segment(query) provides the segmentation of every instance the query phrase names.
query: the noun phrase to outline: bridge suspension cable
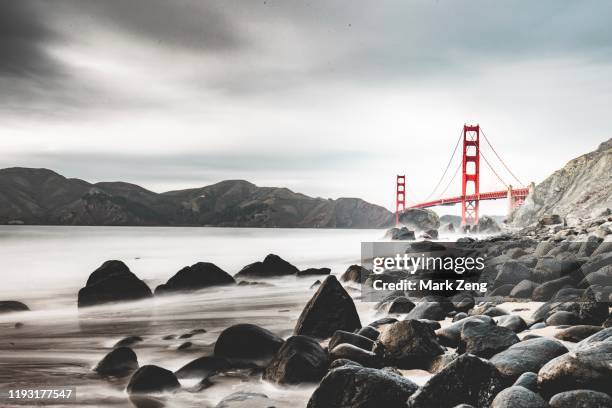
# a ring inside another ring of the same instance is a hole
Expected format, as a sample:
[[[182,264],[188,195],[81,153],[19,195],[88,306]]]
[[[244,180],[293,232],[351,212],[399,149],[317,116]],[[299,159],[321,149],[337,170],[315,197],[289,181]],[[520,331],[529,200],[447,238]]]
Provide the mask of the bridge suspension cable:
[[[486,142],[492,150],[495,155],[506,169],[513,178],[522,186],[524,186],[524,184],[518,179],[501,158],[494,148],[481,128],[481,132]]]
[[[425,199],[424,201],[426,201],[430,199],[434,194],[438,187],[439,187],[448,171],[448,170],[457,151],[463,135],[463,128],[459,135],[459,137],[454,148],[450,158],[442,175],[433,189],[430,193]],[[454,177],[453,175],[453,180],[456,175],[456,173]],[[445,188],[444,193],[446,190]]]
[[[459,162],[454,174],[447,185],[446,186],[443,191],[439,194],[438,198],[440,199],[446,192],[452,183],[455,179],[458,173],[461,168],[462,164],[463,163]]]
[[[505,187],[508,187],[508,185],[494,169],[487,159],[486,157],[481,150],[480,152],[480,156],[484,159],[485,163],[487,164],[489,168],[502,183]]]

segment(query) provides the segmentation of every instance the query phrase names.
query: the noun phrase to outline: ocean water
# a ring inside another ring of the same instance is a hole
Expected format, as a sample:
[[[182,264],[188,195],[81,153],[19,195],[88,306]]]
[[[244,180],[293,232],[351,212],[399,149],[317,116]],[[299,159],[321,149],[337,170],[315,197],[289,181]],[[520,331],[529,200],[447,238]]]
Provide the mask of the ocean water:
[[[245,265],[263,259],[267,253],[275,253],[302,269],[309,267],[330,267],[333,274],[341,274],[350,264],[359,263],[361,242],[382,239],[384,230],[364,230],[102,227],[58,227],[0,226],[0,300],[18,300],[27,304],[33,311],[0,315],[0,389],[38,385],[77,386],[77,406],[114,407],[132,406],[124,390],[127,379],[110,381],[96,376],[92,369],[117,341],[128,335],[139,335],[145,339],[134,346],[140,365],[155,364],[173,371],[196,358],[211,353],[216,339],[221,331],[232,324],[249,322],[260,325],[284,337],[290,336],[297,318],[313,291],[310,287],[317,277],[285,277],[271,280],[269,286],[239,286],[207,289],[194,293],[91,308],[85,313],[77,311],[76,296],[91,272],[106,260],[120,259],[152,288],[165,281],[184,266],[200,261],[212,262],[233,275]],[[213,385],[197,392],[189,381],[182,381],[183,390],[166,397],[168,407],[211,407],[224,397],[236,391],[248,391],[264,393],[276,401],[277,406],[304,407],[315,386],[279,387],[262,381],[256,377],[237,374],[213,377]],[[200,327],[207,331],[191,338],[192,348],[176,350],[184,340],[162,340],[165,335],[179,335]],[[359,291],[348,289],[354,295],[363,324],[375,318],[372,304],[358,301]],[[1,401],[0,405],[8,406],[7,401]],[[24,324],[16,329],[16,322]]]

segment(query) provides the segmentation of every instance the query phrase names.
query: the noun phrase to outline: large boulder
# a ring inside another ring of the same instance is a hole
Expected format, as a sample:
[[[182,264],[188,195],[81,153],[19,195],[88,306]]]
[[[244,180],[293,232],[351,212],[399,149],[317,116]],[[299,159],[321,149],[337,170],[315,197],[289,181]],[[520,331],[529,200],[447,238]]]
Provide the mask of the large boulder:
[[[499,271],[495,279],[495,287],[497,287],[506,284],[517,284],[524,280],[532,280],[533,271],[528,267],[521,263],[517,261],[509,261],[504,263],[497,267],[498,271]]]
[[[248,265],[242,268],[235,276],[238,277],[271,277],[289,275],[294,275],[298,273],[299,269],[275,254],[270,254],[265,257],[263,262],[259,261]]]
[[[138,369],[139,366],[136,355],[132,349],[128,347],[119,347],[110,352],[98,363],[94,369],[94,371],[103,376],[123,377]]]
[[[530,299],[534,290],[539,286],[539,284],[530,280],[523,280],[516,285],[512,290],[509,295],[510,297],[522,299]]]
[[[7,313],[23,311],[27,311],[31,309],[25,304],[21,302],[12,300],[7,300],[9,301],[0,301],[0,314]]]
[[[600,342],[612,342],[612,328],[605,328],[595,333],[581,341],[577,345],[577,349],[584,347],[590,346],[592,344]]]
[[[330,268],[322,267],[324,268],[308,268],[304,270],[299,271],[295,274],[298,276],[311,276],[328,275],[332,272]]]
[[[388,306],[387,313],[392,314],[398,314],[409,313],[416,305],[406,297],[401,296],[394,299],[390,302]]]
[[[385,360],[399,367],[406,368],[421,368],[427,366],[433,357],[444,353],[444,349],[438,342],[435,333],[428,324],[415,320],[405,320],[393,324],[386,328],[381,334],[378,340],[384,347]]]
[[[534,392],[538,392],[537,381],[537,374],[532,372],[527,372],[520,375],[518,379],[514,382],[513,386],[520,386],[530,390]]]
[[[457,351],[459,354],[468,353],[487,359],[496,354],[521,341],[512,330],[508,328],[474,321],[468,322],[462,328],[460,342]]]
[[[148,286],[134,274],[130,270],[123,262],[116,260],[111,260],[103,263],[100,267],[90,274],[85,287],[79,290],[78,295],[78,307],[86,307],[111,302],[130,301],[152,297],[152,293]]]
[[[164,284],[158,286],[155,290],[155,295],[172,292],[193,291],[212,286],[235,284],[234,278],[213,263],[205,262],[199,262],[193,265],[184,267],[173,276]]]
[[[329,350],[333,349],[336,345],[344,343],[348,343],[365,350],[372,350],[374,344],[373,340],[357,333],[352,333],[340,330],[337,330],[331,338],[328,344]],[[375,340],[381,334],[377,332]]]
[[[596,295],[592,288],[588,288],[583,295],[580,301],[579,317],[582,324],[601,325],[606,320],[609,315],[609,307],[607,302],[601,302],[596,299]]]
[[[496,396],[491,405],[491,408],[549,408],[548,404],[541,396],[530,390],[521,386],[513,386],[503,390]]]
[[[560,340],[572,342],[578,342],[585,339],[590,336],[604,329],[600,326],[584,325],[576,325],[560,331],[555,334],[554,337]]]
[[[178,378],[191,378],[204,379],[214,375],[237,369],[245,369],[256,370],[261,369],[255,365],[255,364],[243,361],[214,356],[203,356],[192,361],[186,364],[178,370],[175,373]]]
[[[578,324],[580,320],[577,314],[571,312],[565,311],[557,311],[550,315],[546,320],[546,324],[549,326],[556,326],[573,325]]]
[[[413,241],[415,240],[415,231],[407,228],[406,226],[399,228],[394,227],[387,231],[388,232],[384,235],[392,240]]]
[[[174,374],[170,371],[154,365],[146,365],[139,368],[131,377],[127,386],[127,390],[129,394],[140,394],[159,393],[171,391],[180,388],[180,384]]]
[[[496,321],[497,325],[502,327],[506,327],[512,330],[516,333],[520,333],[527,328],[527,324],[523,318],[517,315],[506,315],[502,316],[496,317],[493,319]]]
[[[440,226],[440,220],[438,216],[434,211],[426,209],[408,209],[399,215],[399,222],[409,228],[414,230],[423,231],[433,229],[437,230]]]
[[[356,362],[365,367],[378,368],[382,367],[383,360],[377,353],[363,349],[348,343],[341,343],[330,349],[329,355],[331,360],[335,361],[338,360],[348,360]]]
[[[542,394],[549,397],[560,392],[581,389],[589,389],[609,393],[612,382],[612,342],[602,341],[593,343],[587,346],[578,348],[571,352],[562,355],[550,361],[538,371],[538,384]]]
[[[362,367],[352,364],[348,364],[331,370],[323,379],[308,401],[307,408],[376,408],[380,407],[391,408],[404,408],[408,397],[416,391],[418,386],[408,379],[391,371]]]
[[[449,302],[430,301],[426,300],[417,303],[415,307],[411,309],[409,313],[406,315],[406,319],[424,319],[433,320],[437,321],[444,320],[446,316],[449,311],[449,305],[452,306],[453,305]]]
[[[296,384],[314,382],[320,381],[326,373],[329,365],[328,355],[316,340],[306,336],[293,336],[286,340],[263,373],[263,379],[280,384]]]
[[[407,400],[407,408],[427,408],[431,407],[450,408],[462,403],[470,404],[477,408],[488,408],[496,395],[503,389],[503,379],[499,372],[490,362],[470,354],[464,354],[449,364],[431,378],[415,393]]]
[[[514,382],[521,374],[527,372],[538,372],[542,366],[554,358],[568,352],[567,348],[558,341],[546,338],[536,338],[528,340],[524,340],[493,356],[490,361],[499,371],[508,383]]]
[[[549,402],[551,408],[612,408],[612,397],[605,393],[584,389],[580,390],[575,390],[558,393],[551,398]]]
[[[495,323],[491,317],[482,315],[477,315],[475,316],[471,316],[460,320],[442,328],[437,330],[436,334],[440,343],[441,344],[448,347],[458,347],[461,336],[461,332],[465,324],[469,322],[476,322],[485,323],[493,326]]]
[[[268,330],[252,324],[238,324],[229,327],[221,332],[215,344],[214,353],[215,357],[222,357],[247,362],[264,365],[268,365],[283,344],[283,339]]]
[[[541,284],[534,289],[531,296],[532,300],[537,301],[548,301],[553,298],[558,291],[564,287],[571,286],[573,282],[571,276],[566,276],[552,280],[548,281]]]
[[[351,297],[337,280],[335,276],[329,275],[319,287],[316,292],[306,305],[298,319],[294,330],[294,334],[311,336],[317,338],[327,338],[332,336],[336,330],[343,330],[351,332],[361,328],[361,323],[353,301]]]

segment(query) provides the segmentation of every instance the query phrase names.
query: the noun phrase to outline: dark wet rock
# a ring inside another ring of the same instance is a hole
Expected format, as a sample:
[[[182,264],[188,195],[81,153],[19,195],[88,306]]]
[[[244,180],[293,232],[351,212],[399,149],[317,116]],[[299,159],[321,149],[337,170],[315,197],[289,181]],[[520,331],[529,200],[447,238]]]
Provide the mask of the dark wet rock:
[[[493,234],[497,233],[501,231],[499,224],[491,217],[486,215],[480,217],[477,225],[474,232],[484,234]]]
[[[270,408],[275,407],[277,403],[266,395],[261,393],[256,393],[240,391],[229,395],[221,400],[214,408]]]
[[[24,327],[24,323],[20,322],[16,322],[18,323],[15,323],[14,327],[15,329],[19,329],[23,327]]]
[[[373,327],[371,326],[364,326],[364,327],[360,329],[357,333],[358,334],[367,338],[368,338],[373,341],[377,340],[380,335],[380,332]]]
[[[553,298],[558,291],[564,287],[571,286],[573,281],[570,276],[565,276],[560,278],[559,278],[542,283],[533,290],[531,298],[535,301],[547,301]]]
[[[493,325],[494,323],[493,319],[488,316],[479,315],[477,316],[471,316],[451,324],[436,331],[436,334],[440,343],[444,346],[451,347],[457,347],[459,344],[462,330],[464,325],[468,322],[474,322],[474,321],[488,324]]]
[[[250,276],[261,277],[271,277],[289,275],[294,275],[299,272],[298,268],[283,259],[277,255],[273,254],[269,254],[265,258],[263,262],[259,261],[248,265],[242,268],[235,276],[238,277]]]
[[[177,338],[181,339],[185,339],[193,337],[194,334],[192,333],[185,333],[181,335]]]
[[[527,253],[523,248],[517,247],[512,247],[514,248],[510,248],[503,253],[512,259],[516,259],[521,257],[527,255]]]
[[[510,293],[510,297],[522,299],[527,299],[531,298],[533,290],[540,284],[529,280],[523,280],[514,287]]]
[[[90,274],[85,287],[80,289],[78,295],[78,307],[83,307],[112,302],[131,301],[152,297],[152,292],[146,284],[132,273],[129,269],[122,261],[112,260],[103,263],[100,267]]]
[[[340,280],[344,282],[351,282],[360,283],[364,281],[369,276],[371,272],[365,268],[359,265],[354,264],[348,267],[346,271],[341,275]]]
[[[368,326],[370,326],[374,328],[378,328],[382,326],[395,323],[398,321],[396,318],[388,317],[384,317],[368,324]]]
[[[415,306],[415,304],[405,297],[399,297],[392,300],[390,304],[388,310],[388,314],[396,314],[409,313]]]
[[[127,390],[129,394],[139,394],[158,393],[172,391],[181,387],[175,375],[170,371],[154,365],[146,365],[139,368],[131,377],[127,386]]]
[[[434,332],[428,325],[417,320],[404,320],[387,327],[385,331],[381,333],[378,341],[384,346],[385,352],[385,360],[394,363],[397,367],[408,368],[418,368],[427,366],[427,363],[434,357],[444,353],[444,349],[440,345],[437,340]]]
[[[606,320],[602,323],[602,327],[607,328],[611,328],[612,326],[612,314],[610,314]]]
[[[455,314],[452,319],[452,322],[456,322],[466,318],[469,316],[466,313],[462,312]]]
[[[533,372],[526,372],[521,374],[518,379],[514,382],[513,386],[521,386],[534,392],[538,392],[537,379],[537,374]]]
[[[409,228],[421,231],[433,229],[437,230],[440,226],[440,221],[438,215],[434,211],[427,209],[409,209],[400,214],[399,222]]]
[[[7,300],[9,301],[0,301],[0,314],[5,313],[17,312],[22,311],[26,311],[30,310],[28,306],[25,304],[21,302],[12,300]]]
[[[512,386],[501,391],[494,399],[491,405],[491,408],[549,408],[548,404],[541,396],[530,390],[521,386]]]
[[[550,315],[546,320],[546,325],[550,326],[573,325],[578,324],[580,321],[579,317],[575,313],[564,311],[558,311]]]
[[[302,270],[297,272],[297,276],[303,276],[322,275],[328,275],[332,272],[330,268],[307,268],[309,269]]]
[[[434,374],[439,372],[449,364],[457,359],[460,356],[454,352],[446,352],[446,353],[439,355],[435,357],[429,362],[428,366],[424,369],[430,373]]]
[[[454,308],[457,312],[464,312],[466,313],[475,306],[475,300],[473,296],[469,294],[465,293],[461,293],[451,297],[451,301]]]
[[[516,284],[503,284],[499,286],[490,291],[490,292],[486,295],[490,297],[497,296],[509,296],[511,292],[514,288]]]
[[[418,386],[408,379],[389,371],[350,365],[345,365],[329,372],[323,379],[308,401],[307,408],[375,408],[379,407],[392,408],[404,408],[408,397],[417,390]]]
[[[143,338],[139,336],[127,336],[114,344],[113,348],[123,347],[127,347],[143,341]]]
[[[531,333],[526,335],[522,338],[522,341],[533,339],[540,338],[544,337],[543,336],[536,334]]]
[[[97,365],[94,369],[94,371],[103,376],[108,376],[123,377],[128,375],[135,370],[138,369],[138,364],[137,357],[133,350],[128,347],[119,347],[108,353]]]
[[[343,359],[354,361],[365,367],[378,368],[382,368],[382,360],[380,356],[375,353],[347,343],[341,343],[330,349],[330,357],[332,360]]]
[[[561,259],[549,257],[545,257],[539,259],[534,272],[534,280],[541,282],[545,282],[560,278],[560,277],[572,274],[576,274],[580,275],[580,270],[581,262],[579,262],[575,259]]]
[[[183,350],[191,348],[193,345],[193,343],[189,341],[188,341],[181,344],[177,347],[177,350]]]
[[[419,319],[417,320],[428,325],[433,331],[437,330],[441,328],[441,324],[438,321],[426,319]]]
[[[444,320],[448,312],[448,308],[444,303],[440,302],[423,301],[416,304],[416,306],[410,311],[406,317],[406,319],[419,319],[440,320]]]
[[[372,350],[374,344],[372,340],[368,338],[361,335],[340,330],[337,330],[331,338],[328,345],[329,349],[333,349],[337,345],[343,343],[347,343],[363,349],[368,351]]]
[[[579,317],[581,322],[584,324],[597,325],[601,325],[606,320],[609,315],[609,307],[607,302],[601,302],[596,299],[596,296],[592,288],[588,288],[584,293],[580,301]]]
[[[281,384],[296,384],[314,382],[320,381],[326,373],[329,366],[329,362],[327,354],[317,341],[307,336],[293,336],[286,340],[264,372],[262,377],[266,380]]]
[[[602,341],[578,348],[573,351],[560,356],[550,361],[539,370],[538,377],[538,385],[543,395],[550,396],[561,392],[579,389],[589,389],[604,392],[610,392],[610,387],[612,376],[612,342]]]
[[[600,331],[592,335],[581,341],[577,345],[577,349],[588,346],[591,344],[601,342],[612,342],[612,328],[605,328]]]
[[[532,313],[532,320],[535,322],[545,321],[549,316],[558,311],[569,311],[578,314],[579,310],[579,306],[578,302],[582,294],[566,293],[568,292],[562,293],[559,291],[553,299],[543,304],[536,310]]]
[[[535,323],[529,328],[534,330],[536,329],[540,329],[546,327],[546,323],[542,322],[537,322],[539,323]]]
[[[568,349],[558,341],[542,337],[528,340],[524,340],[493,356],[489,361],[497,368],[508,383],[514,382],[522,374],[526,372],[538,372],[542,366],[554,358],[562,354],[567,353]]]
[[[176,338],[176,335],[167,335],[163,337],[162,336],[162,340],[172,340]]]
[[[234,278],[215,264],[208,262],[198,262],[198,263],[182,268],[164,284],[158,286],[155,290],[155,295],[158,295],[175,292],[185,292],[194,291],[205,288],[214,286],[235,284]]]
[[[489,407],[494,398],[503,388],[501,375],[491,363],[485,360],[469,354],[464,354],[448,365],[432,377],[407,400],[407,408],[450,407],[463,403],[467,403],[479,408]]]
[[[324,281],[313,296],[306,305],[298,319],[294,330],[294,334],[299,335],[299,334],[311,336],[317,338],[326,338],[332,336],[336,330],[343,330],[351,332],[362,327],[353,300],[338,281],[335,276],[330,275]]]
[[[494,305],[489,303],[485,303],[474,308],[470,310],[469,315],[472,316],[479,315],[483,315],[491,317],[503,316],[508,314],[506,311]]]
[[[553,396],[552,397],[549,402],[551,408],[612,408],[612,397],[604,392],[599,392],[586,389],[579,390],[575,390],[559,393]]]
[[[407,228],[408,227],[395,228],[395,227],[386,232],[386,236],[392,240],[396,240],[411,241],[415,240],[415,231]]]
[[[556,333],[554,337],[560,340],[572,342],[578,342],[604,329],[600,326],[584,325],[578,325],[576,326],[570,327],[561,331]]]
[[[510,329],[516,333],[519,333],[523,331],[527,328],[527,325],[523,318],[517,315],[504,315],[506,316],[501,316],[494,318],[498,326],[505,327]]]
[[[203,356],[188,363],[175,372],[178,378],[206,378],[221,372],[239,368],[254,368],[255,366],[251,364],[236,362],[226,358],[211,356]]]
[[[459,345],[456,352],[460,354],[466,353],[470,353],[483,358],[488,358],[521,341],[511,329],[491,324],[476,322],[467,322],[463,327]]]
[[[222,331],[215,344],[214,351],[215,356],[267,365],[278,351],[283,343],[283,339],[268,330],[252,324],[236,324]]]
[[[505,284],[516,284],[523,280],[530,280],[532,277],[533,271],[521,263],[516,261],[509,261],[504,263],[498,267],[499,271],[495,280],[495,288]]]

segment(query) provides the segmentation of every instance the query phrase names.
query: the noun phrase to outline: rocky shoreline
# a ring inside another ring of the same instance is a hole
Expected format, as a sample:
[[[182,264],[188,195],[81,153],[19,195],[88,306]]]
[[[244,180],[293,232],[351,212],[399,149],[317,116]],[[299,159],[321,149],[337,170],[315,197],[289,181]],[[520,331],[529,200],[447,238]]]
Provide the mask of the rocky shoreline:
[[[371,307],[377,309],[378,319],[364,324],[354,302],[361,300],[354,288],[371,274],[360,265],[351,265],[340,277],[330,274],[330,268],[300,269],[273,253],[243,268],[233,276],[211,263],[202,262],[183,268],[153,291],[121,261],[108,261],[90,275],[77,297],[80,314],[85,318],[91,306],[103,307],[110,302],[133,301],[199,290],[240,285],[272,285],[277,278],[312,276],[314,293],[303,309],[289,338],[247,321],[226,327],[216,338],[212,352],[197,358],[173,371],[157,364],[143,364],[138,347],[146,345],[148,337],[136,333],[115,343],[93,369],[98,381],[120,381],[134,406],[171,406],[176,393],[206,393],[220,376],[233,375],[254,378],[283,389],[308,384],[315,387],[307,404],[308,408],[427,407],[608,407],[612,406],[612,320],[609,307],[612,300],[612,216],[607,212],[569,227],[549,217],[528,228],[483,239],[459,238],[459,242],[467,248],[487,251],[492,269],[480,277],[492,283],[485,299],[473,293],[462,293],[449,297],[428,297],[416,299],[397,292]],[[225,396],[215,407],[285,407],[261,389],[260,393],[238,391]],[[206,332],[206,328],[193,327],[191,331],[163,337],[182,340],[180,348],[189,349],[191,340]],[[17,322],[21,313],[27,313],[27,305],[14,301],[0,302],[0,312],[12,313]],[[419,385],[406,375],[414,369],[429,375],[427,381]],[[499,296],[516,301],[511,311]],[[541,302],[532,310],[533,301]]]

